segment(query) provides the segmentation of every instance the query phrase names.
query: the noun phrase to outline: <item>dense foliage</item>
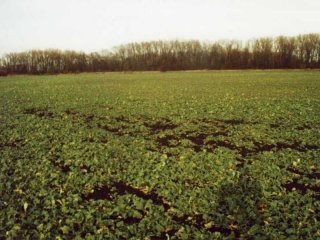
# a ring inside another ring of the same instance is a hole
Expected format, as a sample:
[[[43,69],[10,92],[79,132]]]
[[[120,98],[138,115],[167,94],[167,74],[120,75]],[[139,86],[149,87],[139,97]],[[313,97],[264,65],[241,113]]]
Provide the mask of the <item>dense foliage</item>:
[[[10,76],[0,81],[0,239],[228,239],[238,238],[249,239],[320,239],[320,84],[318,71],[220,71],[215,72],[125,73],[108,73],[49,76]]]
[[[282,36],[275,38],[262,38],[250,41],[244,44],[239,41],[222,41],[211,43],[202,43],[198,41],[158,41],[138,43],[133,43],[120,46],[108,52],[86,54],[82,52],[53,50],[34,50],[18,53],[14,53],[6,54],[0,62],[0,67],[9,73],[24,74],[32,74],[80,72],[113,71],[159,70],[161,71],[174,70],[215,69],[267,69],[300,68],[320,68],[320,34],[306,34],[295,37],[288,37]]]

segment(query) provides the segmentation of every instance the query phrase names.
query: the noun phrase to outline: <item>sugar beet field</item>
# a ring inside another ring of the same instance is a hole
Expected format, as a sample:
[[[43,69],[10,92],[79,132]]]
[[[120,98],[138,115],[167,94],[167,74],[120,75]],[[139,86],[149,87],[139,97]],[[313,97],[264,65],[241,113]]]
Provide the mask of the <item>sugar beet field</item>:
[[[206,71],[198,72],[101,73],[48,76],[11,76],[0,79],[0,239],[273,239],[320,239],[320,71]]]

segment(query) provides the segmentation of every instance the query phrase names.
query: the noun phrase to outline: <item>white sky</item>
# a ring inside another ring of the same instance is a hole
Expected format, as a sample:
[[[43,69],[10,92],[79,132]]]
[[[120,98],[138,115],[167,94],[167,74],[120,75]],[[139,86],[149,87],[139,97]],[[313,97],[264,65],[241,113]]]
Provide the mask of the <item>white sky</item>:
[[[320,0],[172,0],[0,0],[0,55],[12,51],[18,51],[39,48],[52,48],[82,50],[87,52],[108,49],[120,44],[137,41],[180,39],[196,39],[206,41],[226,39],[234,39],[245,40],[256,37],[283,35],[296,35],[301,33],[320,32]]]

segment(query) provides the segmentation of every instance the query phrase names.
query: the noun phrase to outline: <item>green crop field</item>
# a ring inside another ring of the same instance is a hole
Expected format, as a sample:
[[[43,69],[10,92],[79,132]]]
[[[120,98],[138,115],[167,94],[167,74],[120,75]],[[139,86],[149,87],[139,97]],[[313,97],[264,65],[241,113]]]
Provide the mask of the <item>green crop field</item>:
[[[320,71],[200,71],[192,72],[91,73],[44,76],[8,76],[0,79],[0,239],[242,239],[320,239]]]

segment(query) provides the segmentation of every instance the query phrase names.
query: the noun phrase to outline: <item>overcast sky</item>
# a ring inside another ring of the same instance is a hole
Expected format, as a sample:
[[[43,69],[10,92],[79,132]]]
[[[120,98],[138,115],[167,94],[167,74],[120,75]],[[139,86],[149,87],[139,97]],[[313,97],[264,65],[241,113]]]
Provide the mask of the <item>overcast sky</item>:
[[[301,33],[320,32],[320,0],[0,0],[0,55],[12,51],[18,51],[39,48],[52,48],[82,50],[87,52],[107,49],[120,44],[137,41],[180,39],[196,39],[206,41],[211,41],[223,39],[234,39],[245,40],[257,37],[284,35],[296,35]]]

